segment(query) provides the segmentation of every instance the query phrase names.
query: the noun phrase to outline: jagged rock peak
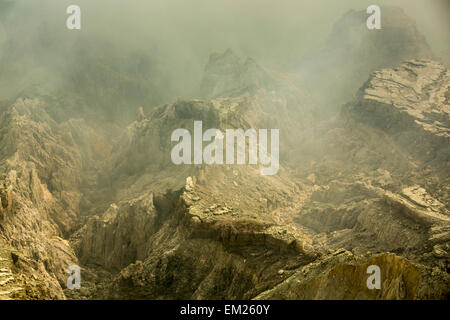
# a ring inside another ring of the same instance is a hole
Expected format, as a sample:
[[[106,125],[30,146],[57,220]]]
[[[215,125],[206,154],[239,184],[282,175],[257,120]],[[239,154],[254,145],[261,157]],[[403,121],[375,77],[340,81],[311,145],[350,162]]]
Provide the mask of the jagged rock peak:
[[[202,94],[206,97],[216,97],[225,94],[232,95],[236,93],[239,94],[246,89],[251,90],[255,88],[268,87],[274,84],[275,80],[270,72],[261,66],[253,59],[249,57],[243,62],[232,50],[228,49],[223,53],[214,53],[210,55],[209,61],[205,68],[205,74],[202,83]]]

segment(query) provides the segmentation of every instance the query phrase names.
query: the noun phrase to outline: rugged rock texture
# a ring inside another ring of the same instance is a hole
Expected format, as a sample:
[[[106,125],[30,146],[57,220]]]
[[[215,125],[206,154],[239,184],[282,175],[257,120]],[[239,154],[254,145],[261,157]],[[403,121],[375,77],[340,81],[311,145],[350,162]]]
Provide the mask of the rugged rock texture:
[[[368,250],[396,252],[421,263],[437,263],[444,271],[448,266],[447,253],[439,248],[447,248],[449,239],[447,235],[449,222],[448,173],[449,158],[448,121],[448,102],[445,98],[449,79],[447,69],[435,62],[414,60],[406,62],[396,69],[386,69],[374,73],[361,89],[355,100],[344,107],[339,119],[328,127],[321,136],[310,138],[301,149],[311,155],[308,159],[311,163],[297,169],[297,173],[312,185],[312,193],[295,220],[319,233],[313,237],[317,246],[344,247],[356,253],[362,253]],[[318,144],[323,148],[312,148]]]
[[[446,194],[448,179],[438,172],[448,164],[442,159],[421,157],[417,150],[406,148],[399,136],[406,131],[419,137],[428,131],[422,126],[416,126],[408,117],[428,108],[427,101],[436,101],[433,108],[445,111],[447,101],[439,97],[447,83],[447,70],[440,65],[430,61],[416,71],[418,77],[408,85],[417,89],[423,81],[428,94],[420,95],[399,117],[405,124],[395,124],[396,132],[385,131],[378,123],[385,124],[398,109],[389,101],[408,101],[409,90],[392,90],[391,98],[383,103],[386,121],[367,121],[376,119],[365,114],[371,112],[368,94],[360,94],[357,100],[347,105],[338,119],[328,123],[314,135],[305,134],[305,140],[290,144],[297,161],[287,161],[277,176],[263,177],[254,166],[175,166],[169,161],[170,148],[164,144],[173,129],[181,127],[191,128],[193,120],[203,120],[206,127],[250,127],[260,125],[270,113],[252,113],[261,108],[257,94],[251,88],[232,98],[216,98],[209,101],[182,101],[159,107],[130,126],[117,144],[127,147],[114,149],[107,171],[113,172],[111,184],[115,186],[117,203],[112,205],[101,215],[90,218],[86,224],[72,239],[82,263],[109,271],[108,283],[95,279],[90,285],[90,295],[99,298],[129,298],[144,299],[191,298],[237,299],[258,298],[428,299],[445,298],[448,293],[449,278],[448,273],[449,214]],[[366,267],[376,263],[383,271],[383,290],[374,292],[366,288]],[[394,74],[397,70],[385,70],[375,73],[360,92],[373,92],[374,83],[380,88],[390,88],[392,80],[377,76],[381,74]],[[448,140],[434,132],[440,139],[431,139],[422,147],[437,152],[447,152]],[[179,190],[162,195],[156,191],[164,188]],[[323,149],[310,150],[309,143],[321,145]],[[225,63],[230,57],[228,52],[223,55]],[[309,158],[305,158],[303,150],[308,150]],[[420,63],[412,61],[404,65]]]
[[[13,256],[18,257],[12,253],[11,249],[3,238],[0,238],[0,300],[8,300],[16,298],[23,298],[25,297],[23,288],[19,285],[15,275],[12,271],[13,265]]]
[[[277,283],[280,278],[277,273],[282,266],[304,264],[314,259],[314,254],[306,252],[299,241],[283,227],[275,227],[274,223],[255,217],[251,217],[226,205],[214,205],[204,210],[211,193],[192,183],[190,178],[183,189],[183,193],[167,194],[162,198],[154,200],[155,212],[148,215],[142,223],[155,231],[148,233],[147,241],[139,242],[129,238],[130,248],[137,243],[145,243],[147,247],[146,253],[139,256],[145,258],[130,265],[121,271],[106,288],[102,287],[95,293],[104,298],[149,298],[153,299],[172,298],[225,298],[232,299],[253,297],[256,293]],[[115,221],[129,220],[128,215],[119,213]],[[106,267],[110,265],[106,260],[96,259],[96,263],[102,263]],[[104,234],[108,226],[99,228],[97,233]],[[112,254],[113,249],[107,246],[106,250]],[[134,251],[122,248],[122,253]],[[88,233],[92,238],[96,234]],[[135,261],[134,257],[127,261]],[[112,237],[107,233],[106,238]]]
[[[292,134],[290,120],[309,111],[285,105],[282,117],[274,104],[291,95],[301,98],[296,90],[272,91],[272,100],[267,99],[267,88],[239,88],[228,98],[182,101],[160,106],[145,115],[141,108],[137,119],[116,140],[113,147],[81,120],[53,121],[41,100],[17,100],[1,116],[2,166],[4,173],[0,187],[2,234],[16,253],[3,255],[5,280],[3,296],[7,298],[99,298],[168,299],[172,298],[217,299],[283,298],[404,299],[445,298],[448,293],[449,244],[448,171],[441,171],[448,166],[447,103],[448,73],[441,65],[430,61],[409,61],[397,69],[375,72],[362,88],[356,99],[345,106],[339,118],[311,127],[303,123],[302,140],[281,138],[281,145],[290,147],[291,151],[276,176],[261,176],[258,165],[174,166],[170,160],[170,133],[177,128],[191,128],[194,120],[202,120],[205,127],[230,128],[270,127],[276,122]],[[73,264],[82,264],[83,288],[79,291],[65,290],[66,267]],[[367,289],[365,268],[376,263],[383,271],[383,290],[374,292]],[[427,139],[421,148],[430,151],[428,155],[404,142]],[[13,134],[22,129],[26,134]]]
[[[316,262],[311,263],[295,272],[291,277],[277,286],[257,296],[256,299],[368,299],[393,299],[397,300],[404,299],[444,299],[448,297],[449,276],[438,269],[427,268],[410,262],[393,254],[382,254],[369,257],[356,257],[347,251],[338,251]],[[367,275],[366,270],[371,265],[378,265],[382,271],[382,282],[380,290],[369,290],[366,285]]]
[[[249,59],[243,62],[230,51],[212,55],[205,72],[202,99],[180,100],[155,107],[149,113],[138,107],[137,119],[125,128],[74,118],[73,103],[64,104],[64,97],[21,98],[11,103],[3,103],[0,111],[0,298],[11,299],[395,299],[446,299],[450,291],[449,122],[449,71],[437,62],[421,59],[431,54],[425,43],[406,17],[400,29],[390,18],[383,27],[397,30],[390,41],[381,33],[367,35],[369,40],[351,52],[350,45],[359,39],[359,26],[342,45],[340,55],[355,57],[367,52],[373,59],[355,81],[392,53],[402,52],[415,58],[390,69],[382,69],[361,80],[357,94],[342,109],[337,117],[327,118],[299,79],[293,75],[270,70]],[[280,168],[277,175],[262,176],[259,165],[174,165],[170,158],[170,135],[174,129],[185,128],[192,131],[194,120],[202,120],[204,128],[255,128],[280,129]],[[82,287],[79,291],[66,289],[67,267],[74,264],[81,265]],[[381,269],[382,287],[379,291],[366,289],[368,265],[378,265]],[[359,13],[349,13],[336,28],[337,32],[362,23]],[[373,56],[368,53],[380,45],[384,53]],[[405,57],[399,53],[388,62],[393,64]],[[345,77],[351,77],[355,69],[349,67]],[[384,13],[404,16],[394,9]],[[136,82],[130,79],[130,87],[135,88]]]
[[[16,251],[15,271],[25,273],[24,286],[30,286],[27,290],[29,298],[65,298],[61,286],[65,283],[67,266],[79,263],[68,241],[64,238],[78,227],[78,218],[83,180],[82,175],[83,169],[89,167],[83,165],[90,152],[81,156],[80,147],[75,141],[85,138],[94,131],[87,127],[83,121],[74,120],[64,123],[56,123],[46,112],[43,104],[40,100],[19,99],[0,115],[0,141],[2,175],[0,179],[0,225],[1,233]]]
[[[450,136],[449,126],[450,122],[450,88],[450,77],[448,69],[436,62],[425,60],[411,60],[394,69],[386,69],[373,73],[369,80],[361,90],[355,108],[350,110],[354,111],[358,120],[371,124],[393,136],[403,147],[425,158],[435,159],[442,162],[449,158],[449,150],[441,147],[446,145]],[[434,147],[440,148],[440,153],[436,154]]]

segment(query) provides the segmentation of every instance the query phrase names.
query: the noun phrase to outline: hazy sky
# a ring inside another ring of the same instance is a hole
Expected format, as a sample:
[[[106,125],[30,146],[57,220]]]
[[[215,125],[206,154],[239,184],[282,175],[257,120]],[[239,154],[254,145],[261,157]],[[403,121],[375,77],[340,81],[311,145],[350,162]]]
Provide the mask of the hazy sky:
[[[16,3],[16,8],[7,20],[2,21],[5,31],[0,30],[0,39],[13,30],[18,32],[19,41],[28,42],[36,41],[36,32],[45,26],[45,35],[39,34],[41,38],[50,38],[62,44],[80,38],[95,36],[132,51],[137,49],[157,52],[166,58],[174,73],[182,76],[199,71],[206,63],[211,52],[223,51],[229,48],[244,56],[250,56],[267,65],[281,68],[300,58],[312,48],[326,39],[334,23],[349,9],[364,10],[371,4],[401,6],[417,23],[418,29],[425,35],[434,52],[439,56],[443,52],[450,54],[450,1],[446,0],[303,0],[72,0],[40,0],[36,1],[22,0],[0,0],[0,2],[12,1]],[[78,4],[82,10],[82,31],[70,31],[66,29],[65,22],[67,18],[66,9],[71,4]],[[58,48],[53,46],[48,56],[54,55],[56,60],[65,58],[58,56]]]
[[[23,12],[14,23],[27,24],[30,20],[47,23],[56,28],[65,29],[65,8],[70,4],[78,4],[82,10],[82,34],[100,35],[124,45],[135,47],[150,45],[156,43],[162,46],[174,46],[202,57],[205,51],[219,51],[231,47],[253,56],[289,55],[287,48],[291,48],[294,55],[302,54],[312,45],[324,40],[336,20],[349,9],[364,10],[369,4],[396,5],[404,8],[405,12],[417,21],[419,30],[425,33],[432,47],[437,51],[448,50],[450,37],[450,1],[446,0],[338,0],[172,0],[57,0],[41,0],[37,1],[15,0],[22,6],[31,9]],[[67,38],[74,35],[70,32],[66,32]]]

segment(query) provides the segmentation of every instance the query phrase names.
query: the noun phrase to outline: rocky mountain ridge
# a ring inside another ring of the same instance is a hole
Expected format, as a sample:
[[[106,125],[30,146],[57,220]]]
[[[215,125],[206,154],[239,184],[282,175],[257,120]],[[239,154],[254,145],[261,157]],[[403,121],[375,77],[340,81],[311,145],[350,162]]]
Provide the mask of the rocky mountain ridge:
[[[441,63],[428,59],[432,54],[410,20],[404,17],[405,27],[387,24],[386,28],[398,29],[392,39],[383,35],[373,35],[352,54],[357,57],[380,42],[384,50],[374,60],[385,57],[401,43],[410,45],[407,50],[389,60],[389,66],[372,63],[357,76],[358,86],[352,99],[346,90],[336,90],[347,97],[346,104],[331,118],[323,110],[340,107],[319,102],[300,76],[268,69],[251,59],[242,60],[230,50],[212,55],[205,70],[201,99],[182,99],[157,106],[146,112],[140,107],[135,120],[125,128],[98,120],[87,121],[73,112],[73,103],[64,103],[64,97],[35,96],[2,103],[0,117],[0,299],[448,299],[450,287],[450,251],[449,122],[450,72]],[[177,127],[192,130],[193,122],[201,120],[206,128],[228,129],[280,128],[280,168],[275,176],[262,176],[259,165],[174,165],[170,158],[170,135]],[[81,266],[82,286],[80,290],[68,290],[66,286],[68,265]],[[371,290],[366,287],[367,269],[371,265],[380,266],[382,281],[382,290]],[[361,24],[360,13],[350,12],[337,26],[336,33]],[[356,70],[347,66],[339,73],[346,79]],[[349,35],[349,44],[359,39],[360,28]],[[129,85],[142,93],[139,82],[129,78]],[[340,55],[348,55],[348,43],[331,45],[343,45]],[[393,9],[386,16],[400,14]]]

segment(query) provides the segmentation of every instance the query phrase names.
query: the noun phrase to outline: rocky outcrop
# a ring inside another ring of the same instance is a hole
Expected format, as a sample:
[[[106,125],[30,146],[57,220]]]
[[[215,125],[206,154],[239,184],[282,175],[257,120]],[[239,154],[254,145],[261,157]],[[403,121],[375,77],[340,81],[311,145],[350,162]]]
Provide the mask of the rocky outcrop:
[[[448,238],[445,234],[449,224],[448,171],[448,103],[445,98],[448,87],[448,71],[441,64],[427,60],[415,60],[406,62],[397,68],[378,71],[373,74],[360,90],[354,101],[344,106],[337,122],[330,122],[322,135],[307,140],[302,148],[310,154],[309,163],[297,167],[297,172],[310,189],[310,195],[295,218],[297,223],[313,230],[312,243],[315,248],[346,248],[356,254],[367,252],[394,252],[421,264],[438,267],[444,271],[448,270],[447,250]],[[323,146],[314,149],[307,144]]]
[[[368,123],[387,132],[392,136],[406,149],[415,153],[418,157],[433,158],[439,160],[448,159],[449,153],[443,146],[448,145],[450,134],[449,128],[450,122],[450,104],[449,100],[450,76],[449,71],[441,64],[426,60],[411,60],[394,69],[385,69],[373,73],[368,81],[361,89],[356,102],[349,108],[358,120]]]
[[[102,285],[91,295],[104,298],[131,298],[144,299],[181,298],[201,299],[222,298],[235,299],[249,298],[284,279],[277,274],[281,268],[306,264],[316,258],[316,253],[307,250],[299,235],[285,226],[277,225],[267,217],[265,221],[258,216],[252,217],[249,212],[242,212],[243,207],[234,209],[228,205],[212,205],[211,197],[216,195],[206,191],[205,187],[192,182],[192,178],[188,178],[186,186],[179,192],[143,201],[133,202],[136,207],[133,213],[120,210],[114,216],[109,209],[104,215],[102,223],[98,225],[98,218],[94,218],[77,236],[78,240],[77,244],[81,259],[85,256],[92,263],[100,264],[106,268],[113,268],[117,262],[125,262],[121,267],[127,266],[107,285]],[[117,224],[128,225],[136,230],[136,219],[142,219],[139,224],[147,231],[127,233],[125,228],[118,228]],[[119,230],[125,231],[121,236],[117,234]],[[138,239],[140,233],[146,239]],[[119,248],[115,247],[116,243],[123,245]],[[112,222],[104,221],[110,217]],[[136,245],[141,247],[137,250],[134,249]],[[125,242],[128,246],[122,247]]]
[[[66,238],[79,224],[78,216],[82,194],[83,177],[81,173],[87,165],[88,154],[81,155],[80,146],[74,141],[89,137],[88,133],[94,132],[87,128],[83,121],[72,120],[66,123],[57,123],[46,113],[45,106],[40,100],[19,99],[0,115],[0,141],[2,174],[0,178],[0,227],[2,235],[10,246],[16,250],[13,270],[21,275],[23,288],[27,291],[27,298],[64,298],[62,288],[67,278],[66,267],[75,264],[79,261]]]
[[[109,122],[95,110],[73,109],[86,100],[71,100],[71,95],[21,99],[0,106],[0,298],[27,299],[425,299],[446,299],[449,293],[450,229],[448,173],[449,145],[449,72],[442,64],[429,60],[431,52],[412,22],[398,9],[386,8],[383,12],[383,30],[371,32],[365,28],[366,13],[350,12],[337,24],[316,69],[303,74],[313,85],[325,79],[319,90],[334,99],[336,90],[349,102],[335,119],[326,114],[323,101],[318,102],[297,76],[269,69],[250,59],[242,60],[231,51],[212,55],[205,70],[202,99],[182,99],[154,107],[148,112],[140,105],[155,88],[151,83],[141,84],[146,78],[146,60],[138,56],[122,70],[115,57],[108,59],[86,56],[91,73],[75,67],[73,82],[63,84],[68,88],[78,88],[100,104],[107,103],[112,116],[125,97],[134,97],[125,103],[136,104],[137,119],[124,128]],[[280,168],[275,176],[260,175],[261,165],[174,165],[171,160],[171,132],[182,127],[192,132],[195,120],[201,120],[205,129],[280,129]],[[79,291],[66,289],[67,267],[75,264],[81,267],[82,287]],[[368,290],[366,283],[369,265],[380,266],[382,282],[381,290]],[[123,78],[131,68],[140,75]],[[97,85],[109,88],[97,97]]]
[[[448,289],[450,278],[447,274],[437,269],[427,268],[410,262],[393,254],[381,254],[370,257],[364,256],[357,257],[346,251],[340,250],[323,258],[319,261],[311,263],[295,272],[292,276],[272,289],[258,295],[255,299],[338,299],[342,300],[349,299],[369,300],[380,299],[398,300],[405,299],[444,299],[448,297]],[[366,282],[368,277],[367,268],[372,265],[379,266],[381,271],[381,283],[380,290],[368,289]]]
[[[14,274],[12,270],[14,265],[13,256],[17,257],[12,251],[4,239],[0,237],[0,300],[8,300],[16,298],[21,298],[25,297],[24,290],[18,283],[16,278],[18,276]]]
[[[140,150],[167,150],[162,143],[176,127],[190,127],[195,118],[217,128],[254,126],[264,122],[264,117],[255,116],[258,94],[246,92],[241,96],[208,100],[181,101],[159,107],[130,126],[118,144],[126,147],[114,154],[110,167],[118,172],[117,198],[122,200],[108,208],[103,215],[91,218],[73,240],[79,256],[86,265],[96,265],[116,274],[106,283],[94,282],[89,293],[92,297],[150,299],[184,298],[243,299],[251,298],[366,299],[441,299],[448,295],[448,210],[442,192],[445,181],[432,179],[443,163],[438,160],[426,163],[431,177],[425,179],[417,167],[424,165],[426,158],[419,157],[415,151],[406,149],[396,135],[405,130],[420,136],[425,129],[412,125],[397,126],[395,133],[382,129],[365,111],[360,100],[346,106],[340,117],[323,132],[312,138],[325,150],[312,152],[310,156],[321,161],[298,161],[294,171],[288,160],[277,176],[263,178],[253,166],[197,166],[181,169],[160,154],[144,153]],[[383,291],[371,291],[366,288],[366,267],[376,263],[383,271]],[[155,197],[153,192],[163,185],[177,189],[188,174],[181,191]],[[427,148],[438,150],[448,145],[446,141],[431,140]],[[307,145],[309,136],[303,141],[292,145],[296,153]],[[175,172],[179,180],[155,180],[151,178],[159,175],[165,179]],[[400,102],[403,92],[393,90],[392,96]],[[417,101],[409,110],[423,108],[425,102]],[[129,157],[135,158],[132,170],[127,169]],[[430,92],[442,86],[440,82],[428,87]],[[425,67],[417,78],[428,79]],[[152,158],[153,162],[148,163],[140,158]],[[396,108],[385,103],[385,108]],[[138,171],[146,175],[135,176]]]
[[[444,154],[448,144],[447,130],[446,69],[433,62],[415,60],[393,70],[383,70],[374,74],[361,89],[357,99],[346,105],[338,118],[315,127],[302,121],[302,129],[295,133],[294,119],[302,113],[308,116],[308,110],[287,102],[302,101],[301,91],[285,88],[270,93],[266,87],[233,91],[232,97],[218,97],[208,100],[183,100],[156,107],[150,114],[138,109],[138,119],[126,128],[110,146],[105,141],[108,134],[95,132],[82,120],[55,121],[46,111],[46,104],[40,100],[19,100],[7,109],[0,118],[1,159],[0,204],[1,233],[5,239],[6,257],[4,298],[141,299],[440,299],[448,296],[449,236],[449,211],[445,175],[441,171],[447,164],[434,154]],[[192,129],[193,120],[202,120],[205,126],[219,129],[236,128],[281,127],[292,137],[281,136],[281,145],[290,148],[276,176],[261,176],[258,165],[211,165],[177,166],[170,161],[170,134],[176,128]],[[73,264],[82,265],[83,289],[78,291],[65,290],[66,267]],[[382,291],[370,291],[365,285],[367,265],[377,264],[382,270]],[[428,143],[419,147],[431,152],[425,156],[405,144],[412,136]],[[412,67],[416,75],[414,79],[408,75]],[[24,129],[23,136],[13,133]]]

